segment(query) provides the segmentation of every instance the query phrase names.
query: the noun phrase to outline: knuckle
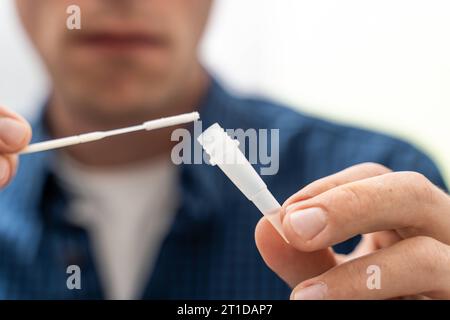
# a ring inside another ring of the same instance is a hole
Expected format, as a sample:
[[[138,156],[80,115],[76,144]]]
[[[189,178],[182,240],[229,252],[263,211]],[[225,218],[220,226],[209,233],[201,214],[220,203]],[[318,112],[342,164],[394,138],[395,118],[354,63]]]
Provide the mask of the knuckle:
[[[361,187],[355,185],[349,184],[340,187],[332,196],[327,204],[329,211],[334,211],[333,208],[340,208],[343,206],[345,206],[347,213],[351,219],[364,212],[365,212],[367,205],[365,200],[364,202],[364,193]]]
[[[357,294],[361,289],[363,285],[364,281],[364,280],[367,276],[363,267],[360,263],[347,263],[346,266],[344,274],[345,275],[346,283],[348,283],[348,289],[350,293],[350,296],[358,296]]]
[[[434,200],[434,189],[432,183],[423,174],[416,172],[403,172],[399,173],[402,177],[402,181],[403,181],[407,190],[411,195],[417,201],[428,203],[432,203]]]
[[[450,261],[450,255],[448,247],[439,241],[431,237],[423,236],[419,236],[410,239],[406,252],[411,256],[412,262],[416,267],[418,266],[423,272],[433,274],[438,274],[448,269]]]
[[[416,238],[416,242],[415,244],[420,248],[424,249],[425,252],[423,253],[430,253],[430,251],[433,251],[439,248],[440,244],[441,243],[437,240],[431,237],[425,236],[419,236],[417,237]]]
[[[424,175],[418,172],[410,171],[404,173],[407,175],[410,182],[418,185],[422,185],[427,184],[428,180]]]
[[[380,164],[373,162],[366,162],[359,165],[358,165],[361,169],[366,171],[367,172],[375,175],[379,175],[391,172],[392,171],[388,168]]]

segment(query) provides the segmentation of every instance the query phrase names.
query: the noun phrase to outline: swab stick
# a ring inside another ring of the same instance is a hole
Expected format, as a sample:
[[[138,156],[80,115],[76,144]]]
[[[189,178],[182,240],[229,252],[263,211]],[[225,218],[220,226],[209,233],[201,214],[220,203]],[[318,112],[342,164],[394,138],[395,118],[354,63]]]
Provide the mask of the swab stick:
[[[50,150],[85,143],[100,140],[109,137],[134,132],[144,130],[148,131],[192,122],[197,121],[200,117],[198,112],[194,112],[190,113],[147,121],[140,125],[107,131],[100,131],[88,133],[62,138],[33,144],[28,146],[18,154],[28,154]]]

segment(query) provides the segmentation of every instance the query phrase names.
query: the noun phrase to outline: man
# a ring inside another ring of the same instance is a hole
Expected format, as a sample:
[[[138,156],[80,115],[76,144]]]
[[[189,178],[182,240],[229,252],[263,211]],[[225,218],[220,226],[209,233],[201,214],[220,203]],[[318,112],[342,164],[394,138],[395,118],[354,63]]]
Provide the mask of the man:
[[[4,189],[0,195],[0,298],[101,298],[124,299],[138,298],[307,299],[385,299],[403,297],[426,298],[450,298],[450,200],[439,172],[428,158],[408,144],[381,135],[318,120],[257,99],[242,99],[231,96],[202,68],[197,58],[197,49],[211,5],[209,0],[104,1],[100,0],[17,0],[17,7],[25,28],[47,67],[52,80],[52,90],[41,116],[31,127],[35,141],[93,131],[123,127],[150,119],[199,109],[205,127],[218,120],[224,128],[280,128],[280,168],[278,174],[264,178],[277,199],[287,199],[281,211],[287,244],[261,216],[217,168],[206,165],[172,165],[169,155],[174,143],[170,138],[171,129],[128,135],[58,151],[21,157],[19,167],[17,153],[28,144],[32,131],[24,119],[5,108],[1,109],[0,130],[0,182]],[[66,7],[79,4],[82,14],[82,30],[65,29]],[[367,281],[373,271],[382,281]],[[352,251],[359,240],[358,234],[364,234],[361,243]],[[253,239],[255,225],[257,249]]]

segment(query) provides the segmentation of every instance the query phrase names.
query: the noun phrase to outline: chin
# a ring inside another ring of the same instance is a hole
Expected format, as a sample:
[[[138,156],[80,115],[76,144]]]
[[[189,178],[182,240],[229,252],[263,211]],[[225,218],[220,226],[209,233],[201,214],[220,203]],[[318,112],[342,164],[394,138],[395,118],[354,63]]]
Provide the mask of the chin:
[[[72,75],[70,79],[61,79],[71,81],[60,81],[64,86],[60,88],[67,99],[79,109],[98,121],[102,118],[111,120],[120,117],[125,118],[127,122],[144,120],[149,117],[156,117],[160,115],[164,115],[165,106],[170,105],[169,101],[172,100],[176,85],[170,81],[169,73],[162,75],[146,72],[142,75],[134,73],[117,74],[119,73],[110,74],[100,73],[98,69],[89,74],[85,72]]]
[[[88,99],[83,99],[85,103],[81,106],[90,118],[103,122],[113,122],[126,123],[131,125],[135,122],[145,121],[157,114],[161,111],[161,98],[157,97],[140,96],[126,97],[112,94],[108,96],[97,96],[94,98]]]

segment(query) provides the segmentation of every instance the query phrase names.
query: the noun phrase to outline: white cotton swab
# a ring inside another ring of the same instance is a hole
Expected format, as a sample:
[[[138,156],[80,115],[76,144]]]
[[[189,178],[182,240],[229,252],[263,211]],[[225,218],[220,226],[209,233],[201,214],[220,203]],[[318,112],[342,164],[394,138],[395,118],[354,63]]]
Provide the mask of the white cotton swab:
[[[193,112],[191,113],[184,114],[163,118],[157,119],[145,122],[143,124],[125,128],[111,130],[109,131],[100,131],[82,134],[48,141],[36,143],[28,146],[19,153],[22,155],[45,151],[94,141],[100,140],[109,137],[134,132],[144,130],[148,131],[192,122],[197,121],[200,117],[198,112]]]

